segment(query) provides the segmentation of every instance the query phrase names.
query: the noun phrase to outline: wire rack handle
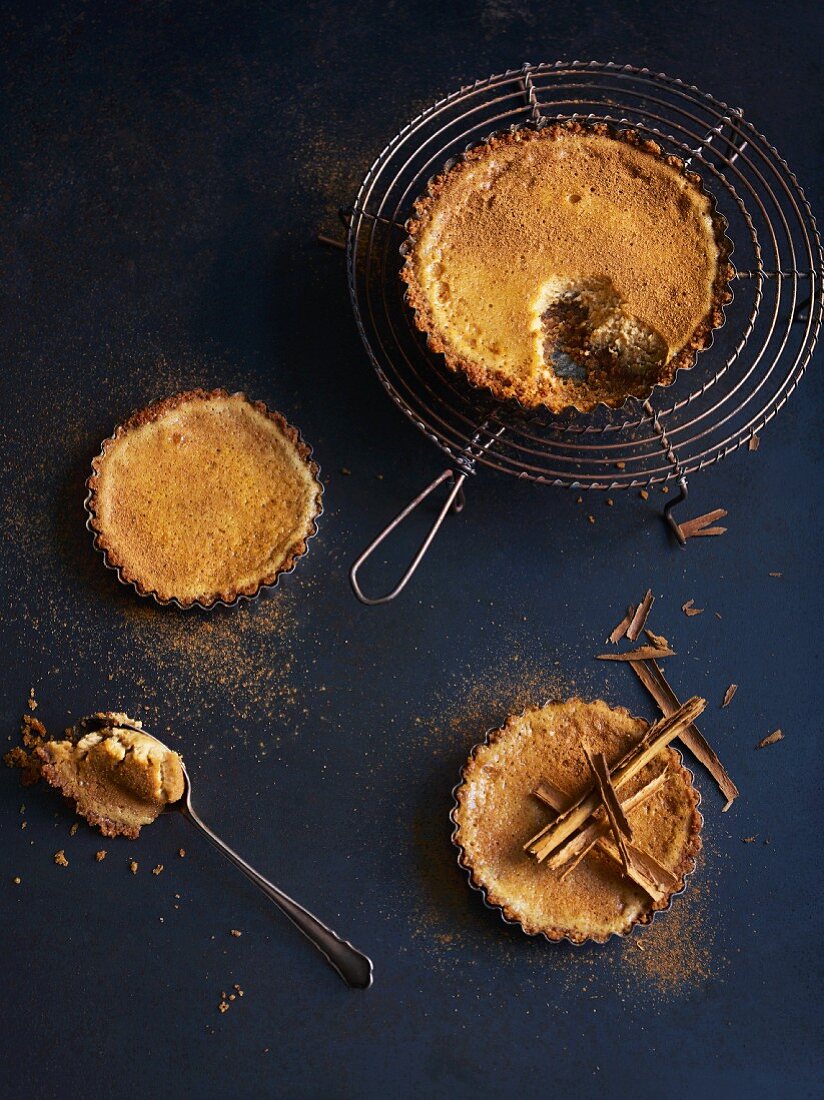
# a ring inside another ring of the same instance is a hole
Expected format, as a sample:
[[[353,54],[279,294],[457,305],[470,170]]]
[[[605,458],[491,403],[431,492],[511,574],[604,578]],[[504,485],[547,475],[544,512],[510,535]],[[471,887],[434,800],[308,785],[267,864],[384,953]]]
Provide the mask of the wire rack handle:
[[[392,520],[365,549],[353,564],[349,573],[351,586],[358,600],[367,605],[372,606],[390,602],[401,593],[414,574],[442,525],[450,509],[460,513],[463,507],[463,486],[468,474],[449,467],[443,471]],[[361,568],[377,549],[400,525],[413,512],[434,492],[443,484],[451,481],[451,487],[436,518],[403,576],[394,589],[385,595],[374,597],[366,596],[361,588],[358,575]]]

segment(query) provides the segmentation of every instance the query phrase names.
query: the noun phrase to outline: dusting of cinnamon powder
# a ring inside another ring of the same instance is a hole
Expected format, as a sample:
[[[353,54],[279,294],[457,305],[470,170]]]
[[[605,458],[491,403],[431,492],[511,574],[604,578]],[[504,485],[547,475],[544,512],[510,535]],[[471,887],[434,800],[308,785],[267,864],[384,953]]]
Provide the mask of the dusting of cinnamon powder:
[[[695,989],[718,975],[723,963],[716,955],[713,935],[708,920],[708,886],[703,883],[689,883],[683,895],[674,897],[670,910],[658,916],[647,928],[640,928],[623,942],[620,959],[621,969],[634,980],[667,997]]]

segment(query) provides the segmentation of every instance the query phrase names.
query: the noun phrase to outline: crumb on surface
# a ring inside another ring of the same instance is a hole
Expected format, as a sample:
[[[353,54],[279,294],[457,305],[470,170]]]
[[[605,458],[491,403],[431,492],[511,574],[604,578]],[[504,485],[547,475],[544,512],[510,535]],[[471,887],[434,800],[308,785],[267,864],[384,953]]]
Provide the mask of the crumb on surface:
[[[22,881],[21,877],[19,876],[15,876],[12,881],[16,885],[20,885]]]
[[[95,858],[97,862],[101,862],[105,859],[107,854],[105,850],[100,850],[95,853]]]
[[[152,874],[157,876],[163,872],[164,868],[164,864],[157,864],[152,870]]]
[[[137,874],[139,865],[137,861],[131,860],[129,864],[129,868],[132,874],[135,875]]]
[[[64,867],[69,867],[69,862],[65,855],[65,851],[61,849],[54,853],[54,863],[59,866]]]
[[[229,934],[233,937],[240,937],[242,934],[242,932],[236,929],[231,929]]]
[[[186,854],[185,849],[181,847],[178,851],[178,855],[180,858],[184,858]]]
[[[69,833],[70,836],[75,836],[79,828],[79,823],[75,822],[71,827]]]

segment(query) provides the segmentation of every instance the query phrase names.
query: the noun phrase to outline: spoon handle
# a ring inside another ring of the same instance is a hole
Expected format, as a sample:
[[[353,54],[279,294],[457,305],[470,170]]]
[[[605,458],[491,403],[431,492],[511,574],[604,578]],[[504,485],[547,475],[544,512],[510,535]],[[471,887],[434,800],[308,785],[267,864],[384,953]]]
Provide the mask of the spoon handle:
[[[351,988],[366,989],[372,984],[372,961],[347,941],[343,940],[333,931],[294,900],[256,871],[210,829],[197,814],[189,801],[183,813],[206,836],[209,841],[263,891],[321,953]]]

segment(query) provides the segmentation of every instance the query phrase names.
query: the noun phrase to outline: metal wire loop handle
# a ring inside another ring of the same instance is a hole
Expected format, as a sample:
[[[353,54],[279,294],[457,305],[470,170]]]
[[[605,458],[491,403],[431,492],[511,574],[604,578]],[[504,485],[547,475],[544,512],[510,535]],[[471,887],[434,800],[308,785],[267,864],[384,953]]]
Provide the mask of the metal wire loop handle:
[[[352,566],[350,572],[350,583],[357,598],[366,605],[373,606],[389,602],[401,593],[414,574],[451,509],[459,513],[464,505],[463,488],[468,473],[458,471],[450,467],[444,470],[389,523],[359,556]],[[450,490],[434,522],[400,581],[393,590],[383,596],[369,597],[362,591],[358,578],[360,569],[376,550],[415,509],[444,483],[452,481]]]

